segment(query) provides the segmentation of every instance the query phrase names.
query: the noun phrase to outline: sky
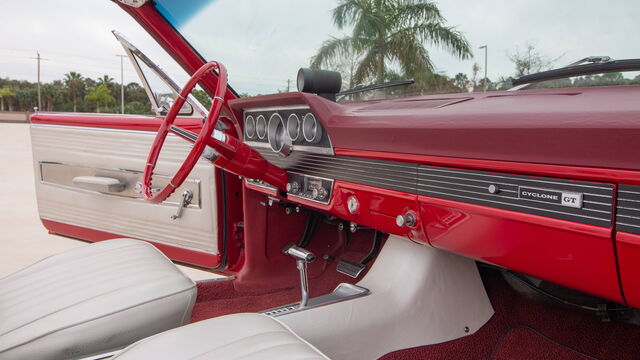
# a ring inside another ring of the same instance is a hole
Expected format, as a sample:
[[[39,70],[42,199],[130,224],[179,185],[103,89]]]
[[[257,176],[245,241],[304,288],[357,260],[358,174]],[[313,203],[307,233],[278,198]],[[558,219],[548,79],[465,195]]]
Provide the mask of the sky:
[[[640,42],[631,36],[640,32],[640,22],[636,20],[640,11],[640,1],[634,0],[535,0],[438,0],[437,4],[449,25],[464,33],[473,48],[475,59],[462,61],[433,46],[427,46],[437,70],[452,76],[461,72],[470,75],[474,61],[484,68],[484,51],[477,47],[488,45],[488,78],[493,79],[514,74],[513,65],[506,56],[531,43],[548,58],[558,58],[555,65],[562,66],[590,55],[606,55],[616,59],[640,57]],[[42,82],[48,82],[62,78],[68,71],[77,71],[93,79],[106,74],[120,81],[120,59],[116,55],[125,53],[111,33],[112,28],[119,31],[182,84],[188,77],[134,20],[110,0],[21,0],[2,2],[0,10],[0,77],[36,81],[36,50],[44,59],[41,65]],[[223,61],[229,72],[230,84],[240,92],[267,93],[286,88],[288,80],[294,81],[298,68],[308,64],[309,59],[326,38],[345,35],[332,24],[330,11],[338,2],[331,0],[216,0],[184,27],[195,46],[209,59]],[[124,82],[138,81],[130,64],[125,58]]]

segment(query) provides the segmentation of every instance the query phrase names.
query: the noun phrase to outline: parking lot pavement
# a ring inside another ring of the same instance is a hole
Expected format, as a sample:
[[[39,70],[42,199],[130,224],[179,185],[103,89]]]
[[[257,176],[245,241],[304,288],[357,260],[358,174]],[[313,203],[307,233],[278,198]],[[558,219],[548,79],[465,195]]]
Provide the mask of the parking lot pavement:
[[[49,234],[40,222],[37,210],[29,130],[29,124],[18,124],[0,123],[0,278],[5,276],[48,256],[79,246],[83,246],[87,243]],[[197,280],[219,277],[219,275],[182,266],[178,266],[192,279]]]

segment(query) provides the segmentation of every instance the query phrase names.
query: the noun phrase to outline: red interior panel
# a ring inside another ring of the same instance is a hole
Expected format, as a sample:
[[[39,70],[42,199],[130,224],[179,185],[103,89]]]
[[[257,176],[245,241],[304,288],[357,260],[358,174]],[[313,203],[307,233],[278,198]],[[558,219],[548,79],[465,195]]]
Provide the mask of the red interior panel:
[[[620,302],[624,302],[618,285],[615,256],[611,235],[612,230],[607,228],[471,204],[423,196],[419,196],[420,210],[426,232],[433,246],[511,269]]]
[[[640,235],[623,232],[617,232],[616,237],[617,252],[620,271],[621,285],[628,304],[639,309],[640,307]]]

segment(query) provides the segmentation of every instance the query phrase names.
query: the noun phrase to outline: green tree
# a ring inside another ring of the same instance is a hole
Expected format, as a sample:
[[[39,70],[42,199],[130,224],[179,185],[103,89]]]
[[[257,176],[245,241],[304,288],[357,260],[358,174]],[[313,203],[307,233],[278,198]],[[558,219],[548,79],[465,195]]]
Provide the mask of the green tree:
[[[61,97],[60,89],[53,84],[47,83],[42,86],[41,94],[43,101],[43,109],[41,110],[48,111],[54,111],[54,103],[58,101]]]
[[[203,90],[197,89],[192,90],[192,94],[202,105],[208,109],[211,107],[212,101],[208,94]]]
[[[77,99],[85,88],[85,84],[83,78],[81,74],[73,71],[65,74],[64,83],[67,89],[72,100],[73,106],[73,112],[77,112]]]
[[[111,93],[106,84],[102,83],[95,87],[89,89],[88,93],[85,99],[91,103],[94,103],[96,106],[96,112],[100,114],[100,105],[106,105],[111,104],[115,102],[115,98],[111,94]]]
[[[435,3],[425,0],[340,0],[339,5],[333,9],[333,21],[340,30],[353,25],[352,35],[341,38],[332,38],[324,42],[312,60],[312,67],[319,67],[329,64],[337,58],[351,51],[362,55],[353,76],[353,83],[362,83],[367,79],[373,78],[378,82],[384,82],[389,65],[397,63],[405,76],[413,76],[425,70],[433,71],[434,67],[425,44],[442,47],[460,59],[469,59],[472,55],[469,44],[463,35],[453,27],[445,26],[445,20]]]
[[[549,58],[536,49],[536,45],[530,43],[526,43],[526,49],[521,52],[517,47],[514,53],[507,53],[507,58],[515,65],[515,78],[551,69],[553,66],[562,56],[555,58]]]
[[[468,92],[470,85],[471,87],[471,82],[468,78],[466,74],[462,73],[458,73],[453,79],[453,83],[455,87],[457,87],[460,91],[464,92]]]
[[[125,113],[130,114],[149,114],[150,112],[150,107],[146,106],[142,103],[137,101],[130,101],[132,102],[128,102],[125,106]]]
[[[96,82],[98,85],[103,84],[107,86],[107,87],[110,91],[112,96],[115,96],[118,89],[117,90],[117,85],[119,85],[114,82],[114,78],[110,77],[110,76],[106,74],[99,78],[98,78]]]
[[[97,84],[103,84],[107,86],[111,86],[113,83],[113,78],[106,74],[97,79]]]
[[[37,89],[34,87],[28,87],[30,88],[20,89],[15,91],[15,98],[19,108],[24,111],[31,111],[37,104]]]
[[[16,94],[16,93],[11,90],[10,88],[6,87],[2,88],[0,88],[0,111],[4,111],[4,102],[6,98],[8,103],[9,102],[10,102]]]

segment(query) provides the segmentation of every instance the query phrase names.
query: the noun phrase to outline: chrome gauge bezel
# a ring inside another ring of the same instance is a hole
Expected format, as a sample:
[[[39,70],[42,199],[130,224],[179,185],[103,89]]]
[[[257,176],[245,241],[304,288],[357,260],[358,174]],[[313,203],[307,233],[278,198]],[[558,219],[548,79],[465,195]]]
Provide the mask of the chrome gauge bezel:
[[[248,139],[252,139],[255,137],[256,133],[256,122],[255,118],[251,115],[248,115],[245,120],[244,127],[245,125],[245,135]]]
[[[266,119],[263,115],[259,115],[256,120],[256,135],[257,135],[259,139],[264,139],[267,135],[267,124]]]
[[[285,125],[284,119],[282,117],[279,113],[275,113],[270,116],[268,127],[268,139],[269,145],[273,151],[283,156],[288,156],[292,149],[292,142],[287,132],[287,128]],[[281,141],[279,142],[279,138]]]
[[[301,124],[300,119],[298,115],[294,113],[290,114],[287,120],[286,128],[287,130],[287,134],[291,140],[292,141],[297,141],[300,136]]]
[[[312,144],[316,144],[320,142],[322,138],[322,128],[318,121],[313,113],[309,112],[303,118],[303,123],[302,127],[304,139],[308,142]]]

